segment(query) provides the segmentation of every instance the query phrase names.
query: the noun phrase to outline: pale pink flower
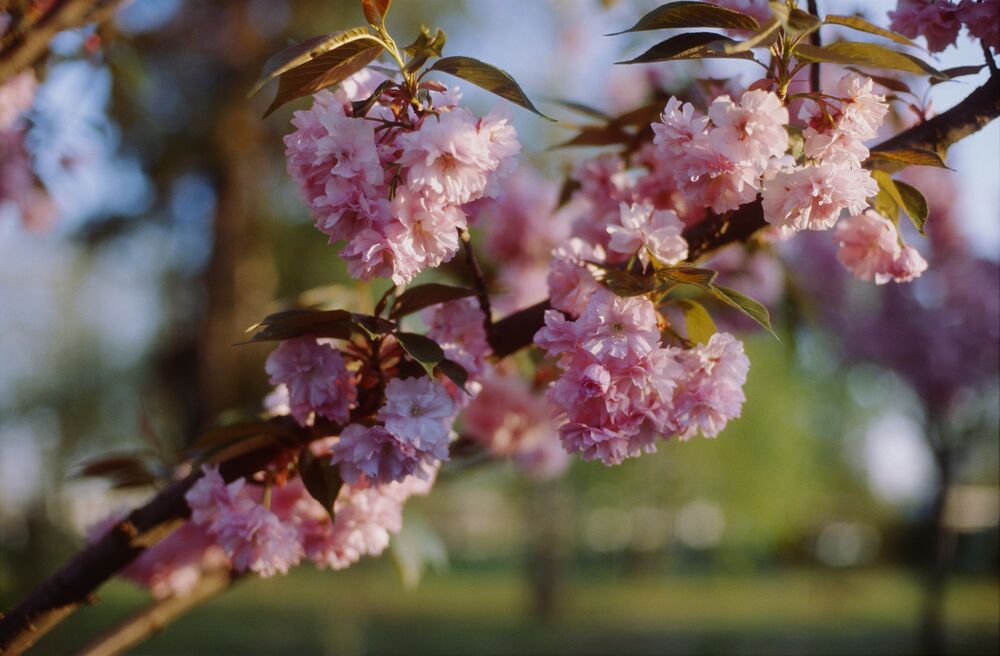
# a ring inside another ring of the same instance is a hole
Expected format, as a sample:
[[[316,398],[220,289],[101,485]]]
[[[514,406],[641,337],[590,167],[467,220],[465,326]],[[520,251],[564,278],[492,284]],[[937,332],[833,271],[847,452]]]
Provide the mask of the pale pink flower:
[[[458,230],[466,227],[465,213],[456,205],[438,205],[428,197],[402,191],[393,199],[393,211],[403,229],[398,238],[398,245],[393,247],[398,262],[403,263],[407,258],[400,257],[400,253],[410,253],[416,266],[396,266],[393,278],[397,284],[405,284],[417,273],[423,269],[437,266],[453,257],[459,248]]]
[[[492,111],[484,117],[480,118],[477,124],[477,131],[480,137],[484,142],[490,158],[490,168],[491,174],[487,178],[487,184],[484,192],[485,196],[496,197],[500,191],[500,180],[510,175],[517,167],[518,163],[516,157],[522,149],[516,131],[508,117],[497,111]]]
[[[609,290],[602,288],[594,292],[585,311],[580,317],[578,332],[582,337],[581,344],[583,348],[598,358],[605,357],[621,360],[644,357],[659,343],[656,315],[652,303],[644,297],[621,298]]]
[[[606,246],[609,238],[606,230],[606,226],[617,221],[619,214],[619,202],[630,202],[634,199],[635,189],[634,183],[625,168],[625,163],[618,154],[606,153],[595,158],[581,161],[574,167],[571,178],[580,185],[572,198],[577,204],[571,209],[574,214],[571,229],[571,235],[581,239],[593,246]]]
[[[202,477],[188,490],[185,497],[192,511],[192,521],[203,527],[230,559],[236,571],[253,571],[264,577],[286,572],[290,566],[297,564],[303,555],[296,528],[285,524],[250,495],[245,486],[245,478],[226,485],[216,469],[204,466]]]
[[[22,114],[28,111],[33,104],[37,87],[37,81],[33,70],[29,69],[14,75],[6,80],[0,87],[0,132],[8,130],[15,126]]]
[[[681,154],[686,147],[693,142],[697,143],[707,138],[708,118],[697,114],[692,104],[682,102],[672,96],[667,103],[660,121],[652,124],[652,128],[654,132],[654,143],[663,146],[675,154]]]
[[[959,7],[949,0],[898,0],[896,10],[887,13],[891,20],[890,29],[911,38],[915,38],[922,35],[926,38],[929,52],[938,52],[955,43],[961,26]]]
[[[902,250],[899,256],[895,261],[890,271],[893,281],[898,282],[910,282],[921,275],[928,268],[928,263],[918,251],[911,246],[907,245]]]
[[[991,48],[995,51],[1000,49],[1000,0],[962,0],[959,5],[959,18],[968,29],[970,36],[981,39],[984,45]]]
[[[375,277],[392,278],[396,284],[406,284],[423,269],[423,262],[408,246],[404,239],[407,230],[399,221],[391,220],[356,232],[341,251],[340,256],[345,260],[349,274],[353,277],[365,280]]]
[[[853,214],[860,214],[869,205],[867,200],[878,192],[878,185],[867,170],[850,168],[827,163],[814,166],[808,166],[778,172],[764,182],[763,195],[764,218],[769,223],[786,231],[811,230],[824,230],[833,227],[843,210],[847,210]]]
[[[466,108],[457,108],[439,115],[426,117],[418,130],[401,134],[396,140],[401,152],[399,163],[408,169],[407,186],[411,191],[423,194],[436,203],[460,205],[481,197],[486,189],[488,173],[496,168],[498,162],[490,150],[490,132],[480,136],[475,116]]]
[[[620,432],[579,423],[568,423],[559,428],[559,435],[564,448],[570,453],[579,453],[583,460],[599,460],[604,464],[609,466],[619,464],[629,456],[629,438]]]
[[[864,144],[849,133],[832,127],[821,131],[809,126],[803,132],[803,152],[808,158],[848,168],[861,168],[862,164],[869,156],[869,150]]]
[[[440,383],[427,377],[405,379],[393,378],[385,387],[385,405],[377,412],[377,419],[382,422],[390,433],[422,450],[434,453],[446,453],[449,440],[450,427],[456,412],[453,401]]]
[[[606,259],[602,246],[591,246],[580,238],[572,238],[552,252],[553,258],[547,280],[551,306],[557,309],[575,315],[582,314],[588,304],[590,296],[601,286],[587,268],[587,262],[602,262]]]
[[[328,343],[321,343],[311,336],[304,336],[283,341],[269,356],[265,367],[272,385],[285,384],[288,389],[291,414],[302,425],[308,424],[312,412],[335,422],[346,422],[349,417],[349,411],[356,401],[357,393],[353,375],[346,368],[340,353]]]
[[[389,432],[379,425],[368,427],[352,423],[342,431],[339,441],[334,446],[332,452],[332,462],[339,465],[341,477],[345,482],[352,485],[357,483],[379,485],[402,480],[408,476],[421,473],[421,463],[437,458],[447,459],[447,443],[437,442],[429,445],[433,450],[422,448]]]
[[[462,412],[463,433],[482,443],[493,453],[502,457],[514,457],[534,451],[544,443],[559,443],[555,439],[557,430],[551,419],[549,408],[543,397],[532,390],[527,382],[521,376],[494,374],[485,379],[480,392]]]
[[[769,91],[753,90],[744,93],[737,105],[727,95],[714,100],[708,110],[708,114],[715,127],[709,132],[708,139],[715,150],[731,161],[750,165],[759,172],[763,172],[770,157],[779,157],[785,153],[788,143],[788,135],[785,127],[789,121],[788,110],[777,95]]]
[[[534,337],[535,344],[548,352],[550,356],[559,358],[561,367],[566,368],[566,363],[571,360],[575,352],[582,349],[581,341],[576,322],[568,319],[560,312],[555,310],[547,310],[544,314],[544,326],[539,329]]]
[[[686,439],[699,432],[706,437],[716,437],[730,420],[739,416],[745,399],[742,389],[749,369],[749,361],[744,352],[742,343],[728,333],[715,333],[707,343],[678,353],[678,357],[684,368],[684,374],[678,384],[673,396],[673,410],[681,439]]]
[[[900,255],[901,251],[896,228],[890,220],[872,210],[868,210],[859,215],[846,217],[837,224],[834,236],[839,245],[837,259],[859,279],[865,281],[875,280],[879,284],[883,284],[892,279],[891,271],[895,261]]]
[[[629,205],[623,202],[620,206],[620,225],[611,225],[606,229],[610,235],[609,250],[629,255],[637,253],[644,267],[650,263],[650,255],[662,263],[671,265],[686,259],[688,252],[687,243],[682,235],[683,225],[675,213],[669,210],[654,210],[651,206],[636,204]]]
[[[872,93],[873,79],[850,72],[841,78],[837,86],[844,99],[841,114],[837,122],[837,128],[863,140],[875,138],[889,110],[884,96]]]
[[[462,366],[473,381],[482,377],[488,368],[487,358],[492,352],[486,336],[483,313],[475,299],[467,298],[441,304],[432,311],[427,336],[435,340],[442,348],[447,358],[456,362]]]

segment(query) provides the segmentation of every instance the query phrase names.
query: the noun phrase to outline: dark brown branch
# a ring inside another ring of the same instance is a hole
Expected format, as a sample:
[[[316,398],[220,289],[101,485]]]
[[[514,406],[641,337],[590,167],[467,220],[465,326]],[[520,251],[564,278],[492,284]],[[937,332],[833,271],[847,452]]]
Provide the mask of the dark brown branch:
[[[147,639],[152,635],[162,630],[169,624],[195,607],[227,590],[241,576],[228,570],[224,570],[205,575],[191,592],[183,596],[175,596],[153,602],[115,626],[84,647],[80,652],[80,656],[111,656],[122,653]]]
[[[63,30],[105,20],[113,14],[121,0],[57,0],[52,7],[42,18],[27,29],[21,37],[0,53],[0,84],[15,74],[32,65],[44,56],[48,50],[49,43],[55,34]]]
[[[494,331],[491,304],[484,274],[475,255],[471,242],[471,237],[469,231],[459,229],[459,236],[462,242],[467,264],[473,277],[479,306],[484,315],[483,323],[488,341],[493,342]]]

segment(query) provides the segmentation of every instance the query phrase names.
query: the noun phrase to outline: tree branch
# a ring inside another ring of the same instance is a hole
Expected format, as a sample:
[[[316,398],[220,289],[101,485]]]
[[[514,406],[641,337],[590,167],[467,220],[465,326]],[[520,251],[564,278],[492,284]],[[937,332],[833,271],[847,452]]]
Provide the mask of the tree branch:
[[[47,53],[49,44],[53,36],[60,31],[94,22],[101,22],[111,16],[122,0],[57,0],[52,7],[17,40],[0,52],[0,84],[15,74],[32,65]]]
[[[112,628],[84,647],[80,652],[80,656],[110,656],[123,653],[128,649],[144,641],[193,608],[227,590],[241,575],[228,570],[222,570],[203,576],[194,589],[184,596],[174,596],[151,603]]]
[[[459,229],[459,236],[462,242],[467,264],[473,277],[479,306],[484,315],[483,323],[488,341],[492,342],[494,330],[491,305],[485,277],[476,257],[471,242],[471,237],[468,230]]]

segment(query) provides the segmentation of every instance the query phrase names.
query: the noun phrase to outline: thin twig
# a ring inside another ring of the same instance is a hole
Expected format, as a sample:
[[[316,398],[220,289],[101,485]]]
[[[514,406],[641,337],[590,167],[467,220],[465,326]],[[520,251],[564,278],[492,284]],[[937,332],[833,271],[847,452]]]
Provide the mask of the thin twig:
[[[984,55],[986,64],[992,76],[998,75],[998,68],[991,50],[989,46],[984,41],[980,41]]]
[[[816,61],[810,64],[810,90],[814,93],[819,93],[821,86],[820,67],[820,63]],[[815,29],[810,35],[810,44],[819,48],[822,44],[819,29]],[[817,0],[808,0],[807,6],[810,13],[815,16],[819,16]]]
[[[174,596],[153,602],[119,623],[87,645],[79,652],[80,656],[111,656],[122,653],[161,631],[172,622],[197,606],[229,589],[242,576],[229,570],[205,574],[193,590],[183,596]]]
[[[494,333],[491,305],[485,277],[476,257],[471,242],[471,237],[468,230],[459,229],[459,235],[463,245],[468,266],[473,277],[479,305],[484,315],[483,322],[488,341],[492,342]]]

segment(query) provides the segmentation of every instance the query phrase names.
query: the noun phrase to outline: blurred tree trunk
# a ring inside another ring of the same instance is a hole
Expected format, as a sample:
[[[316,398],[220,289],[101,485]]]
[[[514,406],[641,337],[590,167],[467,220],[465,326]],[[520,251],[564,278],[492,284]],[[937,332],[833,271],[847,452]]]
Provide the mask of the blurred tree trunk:
[[[217,200],[213,232],[213,253],[205,274],[205,312],[197,342],[198,354],[197,386],[201,402],[200,423],[203,428],[223,412],[240,406],[260,389],[262,353],[260,349],[233,346],[243,339],[243,330],[262,316],[274,293],[274,266],[262,233],[259,208],[266,206],[268,164],[262,145],[264,131],[260,119],[246,99],[246,93],[254,79],[256,68],[244,63],[264,61],[268,45],[253,28],[245,1],[230,1],[225,8],[229,24],[227,52],[238,53],[242,66],[234,65],[226,77],[228,84],[218,93],[221,99],[214,119],[211,141]]]
[[[946,524],[945,517],[948,493],[952,480],[952,470],[954,455],[945,439],[931,439],[938,479],[926,530],[927,547],[924,574],[924,595],[921,612],[920,637],[920,653],[932,655],[946,654],[947,650],[945,607],[950,562],[954,544],[954,537]],[[928,430],[939,434],[939,429],[933,424]]]
[[[531,587],[531,616],[546,624],[552,623],[558,615],[570,533],[564,518],[572,516],[568,507],[564,480],[557,480],[536,483],[526,486],[529,524],[529,542],[526,557],[527,574]]]

